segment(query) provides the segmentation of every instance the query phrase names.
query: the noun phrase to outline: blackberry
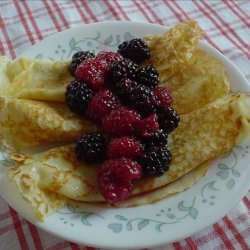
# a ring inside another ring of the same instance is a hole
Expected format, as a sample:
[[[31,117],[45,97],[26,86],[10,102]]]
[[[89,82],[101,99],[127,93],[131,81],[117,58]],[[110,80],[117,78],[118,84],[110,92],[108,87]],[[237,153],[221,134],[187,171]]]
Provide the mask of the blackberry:
[[[178,127],[178,124],[180,120],[180,117],[174,109],[167,107],[169,108],[164,108],[160,107],[162,108],[158,108],[157,113],[158,117],[158,121],[161,129],[167,133],[169,133],[173,131],[174,129]]]
[[[136,38],[129,41],[126,41],[119,45],[118,48],[118,53],[119,53],[125,58],[127,58],[135,62],[136,63],[141,63],[150,58],[150,51],[147,45],[142,39]]]
[[[65,98],[67,104],[69,108],[72,112],[77,114],[80,115],[84,115],[91,98],[93,94],[92,90],[82,81],[77,80],[73,80],[75,81],[70,82],[66,89]]]
[[[168,134],[166,133],[161,129],[156,132],[156,133],[151,136],[149,136],[142,138],[142,142],[144,143],[147,148],[155,146],[166,146],[168,142]]]
[[[105,153],[106,149],[106,144],[105,139],[103,135],[99,133],[88,133],[90,134],[86,134],[83,136],[78,138],[76,143],[75,152],[77,159],[82,160],[88,163],[96,163],[101,162],[104,158]]]
[[[114,87],[114,91],[123,103],[123,104],[127,105],[131,104],[130,103],[129,97],[131,93],[135,89],[138,84],[135,82],[128,78],[124,78],[117,82]]]
[[[115,91],[118,96],[124,104],[130,106],[134,108],[138,111],[144,116],[154,111],[155,103],[154,96],[151,90],[145,86],[129,79],[127,78],[123,78],[122,80],[115,85]]]
[[[135,78],[136,73],[138,69],[138,65],[130,60],[125,58],[119,61],[115,62],[112,66],[110,70],[110,78],[113,83],[115,83],[122,79],[122,78],[127,77],[133,79]]]
[[[144,175],[155,176],[160,176],[164,174],[169,168],[169,165],[172,159],[172,156],[170,152],[167,148],[168,147],[153,147],[149,149],[145,151],[145,152],[141,157],[139,163],[141,164],[143,171]]]
[[[80,64],[80,63],[86,59],[90,58],[94,58],[95,56],[95,54],[91,52],[87,51],[80,51],[76,53],[75,53],[72,57],[71,63],[69,69],[69,70],[73,77],[74,75],[75,77],[75,73],[76,69]]]
[[[131,90],[131,92],[129,98],[131,104],[135,109],[139,111],[142,116],[148,115],[150,113],[154,112],[155,105],[154,96],[151,90],[145,86],[141,84],[138,84],[133,87],[135,88]]]
[[[142,67],[138,69],[136,76],[136,80],[137,82],[142,84],[150,88],[153,88],[159,85],[159,74],[155,67],[152,65],[147,65],[149,66]]]

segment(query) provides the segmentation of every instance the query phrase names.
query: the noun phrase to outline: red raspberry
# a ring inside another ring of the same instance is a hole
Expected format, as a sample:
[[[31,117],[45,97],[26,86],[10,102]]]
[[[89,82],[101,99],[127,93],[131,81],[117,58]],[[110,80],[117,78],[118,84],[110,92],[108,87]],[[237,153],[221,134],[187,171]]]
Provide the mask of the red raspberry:
[[[102,165],[100,169],[98,176],[98,181],[100,192],[109,203],[114,204],[118,203],[124,200],[128,197],[131,192],[133,188],[133,181],[134,181],[142,177],[142,169],[140,165],[134,161],[124,158],[119,158],[121,159],[116,159],[105,161]]]
[[[96,93],[91,99],[89,105],[88,103],[87,112],[87,116],[93,120],[96,121],[100,121],[101,119],[102,118],[107,115],[119,105],[120,105],[120,102],[118,98],[109,90],[105,89],[106,90],[101,90]]]
[[[113,63],[114,63],[124,58],[118,53],[113,52],[101,51],[103,52],[99,52],[96,57],[97,57],[99,61],[100,60],[104,62],[108,67],[110,69]]]
[[[90,58],[83,61],[77,68],[75,72],[76,79],[80,80],[84,80],[93,90],[97,90],[104,86],[110,68],[112,64],[116,61],[121,59],[122,58],[119,53],[109,52],[101,52],[95,57],[97,58]]]
[[[134,133],[138,122],[140,121],[140,116],[136,111],[123,107],[121,107],[117,109],[112,111],[109,115],[105,116],[102,120],[102,128],[104,132],[110,135],[116,136],[125,135],[130,135]]]
[[[158,118],[156,114],[151,114],[146,118],[142,120],[140,120],[137,124],[137,132],[140,136],[145,137],[150,136],[157,132],[159,129],[159,127]]]
[[[157,87],[153,89],[153,93],[155,97],[156,104],[159,106],[164,107],[170,107],[172,105],[173,101],[171,96],[169,92],[166,88],[162,87]]]
[[[116,139],[111,140],[111,141],[108,146],[107,153],[108,158],[119,158],[123,157],[133,159],[135,159],[142,155],[143,151],[143,147],[139,140],[136,139],[132,137],[126,136],[125,137],[121,137]]]

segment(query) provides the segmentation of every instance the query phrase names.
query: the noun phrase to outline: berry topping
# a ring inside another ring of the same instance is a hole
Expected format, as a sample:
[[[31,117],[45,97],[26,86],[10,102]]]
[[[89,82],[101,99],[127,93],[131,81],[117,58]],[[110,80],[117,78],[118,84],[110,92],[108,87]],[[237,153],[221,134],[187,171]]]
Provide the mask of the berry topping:
[[[85,60],[77,67],[75,74],[77,79],[86,81],[86,84],[88,84],[88,86],[94,90],[97,90],[104,86],[105,82],[105,78],[107,74],[108,70],[106,66],[101,63],[98,59],[94,58],[95,59],[90,58]]]
[[[126,41],[119,45],[118,48],[118,52],[125,58],[127,58],[137,63],[141,63],[150,58],[150,51],[147,45],[142,39],[136,38],[129,41]]]
[[[98,177],[98,182],[100,191],[104,197],[109,203],[114,204],[121,202],[127,198],[130,194],[132,190],[134,181],[141,178],[142,174],[141,166],[137,163],[129,159],[123,158],[116,159],[105,161],[102,165]]]
[[[152,114],[145,118],[144,119],[139,121],[137,125],[137,132],[140,136],[145,137],[150,136],[157,132],[159,129],[158,118],[156,114]]]
[[[180,117],[174,109],[170,108],[160,108],[157,110],[158,120],[161,129],[163,129],[166,133],[170,133],[171,132],[176,128],[177,128],[178,124],[180,120]]]
[[[158,130],[157,132],[150,136],[147,136],[142,139],[142,141],[146,147],[161,146],[166,146],[168,142],[168,134],[166,133],[162,130]]]
[[[136,139],[132,137],[126,136],[124,137],[122,137],[111,140],[111,141],[108,146],[107,150],[107,154],[108,158],[120,158],[124,157],[126,158],[135,159],[139,157],[143,152],[143,147],[139,140]]]
[[[150,88],[153,88],[159,85],[159,74],[155,67],[152,65],[147,65],[149,66],[142,67],[137,71],[136,80],[137,82],[142,84]]]
[[[100,162],[103,160],[106,149],[106,145],[104,136],[102,134],[98,133],[90,133],[88,134],[83,135],[85,136],[80,137],[77,139],[75,151],[77,159],[85,161],[88,163],[95,163]]]
[[[130,79],[128,78],[122,78],[115,86],[114,92],[115,90],[115,92],[123,103],[126,105],[130,105],[130,99],[129,99],[131,94],[138,84]]]
[[[69,69],[70,71],[73,76],[75,75],[76,68],[80,65],[80,63],[86,59],[90,58],[94,58],[95,56],[95,54],[91,52],[87,51],[78,51],[80,52],[76,52],[72,57],[72,59]]]
[[[97,58],[90,58],[83,61],[77,68],[75,74],[77,79],[86,81],[86,84],[88,84],[90,88],[94,89],[92,90],[97,90],[101,88],[105,85],[110,68],[113,63],[122,58],[118,53],[108,52],[101,52],[95,57]]]
[[[122,60],[115,62],[112,66],[110,72],[110,77],[113,83],[115,83],[119,81],[123,78],[125,77],[133,79],[135,78],[138,67],[138,65],[128,59],[122,59]]]
[[[80,115],[84,115],[87,107],[93,94],[92,90],[83,82],[81,81],[75,80],[71,82],[70,82],[66,89],[65,98],[67,104],[69,108],[72,112],[77,114]]]
[[[102,62],[110,69],[113,64],[118,61],[122,59],[123,59],[121,55],[119,53],[104,51],[102,51],[98,53],[96,57],[98,60]]]
[[[140,121],[140,116],[136,111],[122,107],[113,111],[102,119],[102,128],[105,133],[116,136],[125,135],[130,135],[134,133],[137,125],[138,121]]]
[[[100,121],[103,117],[111,113],[111,111],[115,109],[118,105],[120,105],[119,99],[109,90],[100,90],[92,97],[89,104],[87,108],[87,116],[91,119],[96,121]]]
[[[143,115],[146,115],[153,112],[155,107],[155,102],[153,92],[147,87],[141,84],[134,84],[133,87],[132,86],[130,90],[130,94],[128,97],[129,100],[131,105]]]
[[[143,169],[143,173],[146,175],[155,176],[160,176],[164,174],[169,168],[169,165],[172,159],[171,153],[169,151],[166,147],[152,147],[145,151],[145,153],[141,156],[140,161],[140,163]]]
[[[155,99],[157,106],[164,107],[170,107],[172,105],[173,101],[171,96],[167,89],[163,87],[157,87],[153,89],[153,91]]]
[[[139,111],[142,115],[147,115],[148,113],[152,113],[152,111],[154,111],[155,106],[155,102],[153,92],[147,87],[143,85],[131,80],[127,78],[124,78],[115,85],[115,90],[114,90],[123,103],[124,104],[132,107]]]

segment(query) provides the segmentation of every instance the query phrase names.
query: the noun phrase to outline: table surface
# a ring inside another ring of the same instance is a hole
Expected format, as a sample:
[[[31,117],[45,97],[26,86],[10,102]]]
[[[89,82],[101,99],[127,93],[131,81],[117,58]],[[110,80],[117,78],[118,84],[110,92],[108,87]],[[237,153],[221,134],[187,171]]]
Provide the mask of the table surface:
[[[59,31],[87,23],[109,20],[125,20],[149,22],[169,26],[188,19],[196,19],[207,35],[203,39],[220,51],[236,65],[249,81],[250,77],[250,1],[171,1],[163,0],[159,1],[139,0],[80,1],[75,0],[71,1],[0,1],[0,54],[15,58],[31,45]],[[213,225],[186,239],[157,249],[235,249],[250,249],[250,192],[226,216]],[[37,228],[18,214],[0,198],[0,250],[34,249],[39,250],[47,249],[51,250],[68,249],[95,249],[91,247],[77,245],[55,237]]]

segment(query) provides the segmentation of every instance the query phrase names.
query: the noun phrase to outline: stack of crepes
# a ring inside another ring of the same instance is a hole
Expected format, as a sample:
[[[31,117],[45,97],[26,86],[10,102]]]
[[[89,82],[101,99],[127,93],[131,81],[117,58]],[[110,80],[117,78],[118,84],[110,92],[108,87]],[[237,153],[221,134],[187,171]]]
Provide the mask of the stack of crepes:
[[[77,137],[88,131],[99,130],[96,126],[90,122],[76,116],[68,110],[64,100],[66,85],[73,79],[68,70],[69,62],[65,61],[52,62],[25,58],[19,58],[13,62],[4,57],[1,57],[0,74],[0,142],[11,152],[10,156],[17,164],[9,170],[9,179],[16,183],[19,191],[23,198],[29,202],[38,218],[42,220],[47,216],[53,213],[72,200],[104,205],[105,201],[98,189],[97,180],[98,167],[89,166],[76,160],[74,152],[74,142]],[[151,61],[160,73],[161,84],[167,87],[171,92],[174,102],[174,107],[181,116],[179,127],[169,136],[169,147],[173,156],[169,171],[160,177],[146,177],[137,182],[130,198],[118,205],[123,207],[145,205],[186,189],[194,184],[204,176],[211,160],[230,150],[244,138],[250,134],[250,95],[246,93],[231,93],[227,75],[222,64],[204,51],[197,49],[197,44],[203,33],[197,23],[191,20],[175,26],[161,36],[150,36],[144,37],[152,53]],[[31,149],[45,144],[48,149],[38,153],[31,153]]]

